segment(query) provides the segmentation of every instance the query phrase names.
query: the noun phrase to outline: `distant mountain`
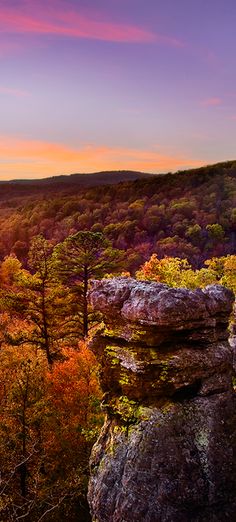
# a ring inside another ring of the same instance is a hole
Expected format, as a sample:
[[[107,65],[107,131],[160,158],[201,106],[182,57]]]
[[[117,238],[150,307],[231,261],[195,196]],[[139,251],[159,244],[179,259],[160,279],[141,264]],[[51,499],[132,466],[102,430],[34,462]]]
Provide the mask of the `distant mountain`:
[[[111,185],[126,181],[133,181],[139,179],[150,178],[156,175],[151,174],[140,172],[121,170],[123,171],[104,171],[92,173],[84,174],[78,173],[67,175],[60,175],[46,178],[38,179],[19,179],[8,181],[1,181],[0,184],[14,184],[35,185],[39,186],[52,185],[68,185],[72,184],[79,185],[83,187],[87,187],[101,185]]]
[[[85,187],[101,185],[111,185],[127,181],[133,181],[139,179],[150,178],[155,175],[141,172],[129,171],[102,171],[102,172],[83,174],[76,173],[76,174],[57,176],[49,178],[42,180],[45,184],[66,184],[70,183],[78,185]]]
[[[0,200],[4,200],[8,197],[13,198],[22,196],[22,197],[26,198],[30,196],[55,193],[62,193],[69,195],[80,190],[104,185],[114,185],[123,182],[130,182],[145,179],[151,179],[156,175],[145,173],[126,170],[122,171],[108,171],[85,174],[78,173],[67,175],[62,175],[39,179],[18,179],[7,181],[0,181]]]

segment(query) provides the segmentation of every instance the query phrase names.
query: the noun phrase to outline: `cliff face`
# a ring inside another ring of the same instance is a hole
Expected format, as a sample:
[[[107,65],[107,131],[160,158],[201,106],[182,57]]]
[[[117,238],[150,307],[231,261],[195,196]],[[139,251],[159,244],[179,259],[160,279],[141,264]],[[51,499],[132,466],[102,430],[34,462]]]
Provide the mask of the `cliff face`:
[[[91,460],[91,475],[88,497],[93,520],[99,522],[221,522],[225,520],[235,521],[236,472],[233,457],[235,446],[235,414],[234,393],[232,387],[232,350],[228,343],[228,319],[232,308],[233,296],[227,289],[219,286],[210,286],[203,290],[174,289],[161,284],[137,281],[132,279],[117,278],[112,280],[94,281],[90,293],[90,301],[94,309],[103,313],[105,327],[93,341],[92,347],[101,365],[100,378],[104,396],[103,406],[107,414],[105,423],[99,439],[93,449]]]

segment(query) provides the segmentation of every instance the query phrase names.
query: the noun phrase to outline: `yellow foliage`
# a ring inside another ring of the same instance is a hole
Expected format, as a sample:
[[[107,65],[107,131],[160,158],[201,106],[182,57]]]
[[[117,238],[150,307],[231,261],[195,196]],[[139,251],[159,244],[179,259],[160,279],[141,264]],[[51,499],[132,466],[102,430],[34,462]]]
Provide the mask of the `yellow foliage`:
[[[166,257],[162,259],[158,259],[157,254],[153,254],[150,259],[146,262],[144,264],[136,274],[137,279],[157,281],[157,282],[164,283],[172,287],[202,288],[210,284],[221,284],[228,287],[236,293],[236,255],[230,255],[205,261],[207,268],[203,268],[198,270],[194,270],[187,260],[178,258]]]
[[[11,256],[7,256],[1,264],[0,269],[0,281],[2,285],[10,285],[14,283],[17,277],[18,276],[22,266],[20,261],[13,255],[9,255]]]
[[[157,254],[153,254],[150,259],[150,260],[146,262],[136,274],[137,279],[152,280],[159,282],[168,284],[169,286],[178,287],[183,285],[183,273],[191,271],[191,267],[186,259],[174,258],[170,257],[166,257],[162,259],[158,259]]]

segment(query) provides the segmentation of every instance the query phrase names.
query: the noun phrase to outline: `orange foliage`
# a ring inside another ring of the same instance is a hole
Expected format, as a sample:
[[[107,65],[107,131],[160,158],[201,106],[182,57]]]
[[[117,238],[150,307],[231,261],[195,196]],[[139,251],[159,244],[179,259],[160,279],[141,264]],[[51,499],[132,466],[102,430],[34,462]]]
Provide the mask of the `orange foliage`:
[[[101,396],[97,379],[97,369],[95,357],[82,342],[76,350],[65,348],[62,353],[63,360],[55,362],[50,372],[43,353],[27,346],[15,349],[5,346],[0,353],[0,412],[0,460],[2,475],[1,485],[4,489],[3,501],[0,505],[0,520],[4,521],[11,520],[12,510],[20,517],[30,508],[30,521],[36,521],[46,510],[48,503],[57,504],[66,496],[73,512],[73,502],[85,492],[88,469],[88,462],[91,446],[97,436],[102,420],[99,404]],[[26,460],[26,464],[20,464]],[[63,503],[61,508],[63,514]]]

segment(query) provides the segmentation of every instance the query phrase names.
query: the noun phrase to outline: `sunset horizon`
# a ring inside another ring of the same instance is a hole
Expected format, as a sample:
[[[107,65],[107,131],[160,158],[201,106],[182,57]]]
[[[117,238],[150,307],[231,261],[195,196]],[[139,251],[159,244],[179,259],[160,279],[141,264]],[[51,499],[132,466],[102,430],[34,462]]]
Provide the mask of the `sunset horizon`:
[[[75,176],[80,176],[84,177],[88,176],[92,177],[101,174],[111,174],[113,175],[121,173],[136,173],[140,175],[160,176],[164,176],[168,174],[172,174],[173,175],[184,172],[189,172],[201,169],[214,167],[216,165],[222,165],[227,164],[236,163],[236,160],[231,158],[229,159],[214,163],[193,163],[193,165],[174,169],[168,168],[160,170],[154,171],[135,168],[109,168],[93,170],[83,171],[75,170],[42,175],[43,176],[34,176],[30,177],[30,175],[27,176],[6,178],[2,177],[0,179],[0,183],[5,182],[18,182],[22,181],[29,182],[50,180],[53,179],[68,178],[68,182]]]

